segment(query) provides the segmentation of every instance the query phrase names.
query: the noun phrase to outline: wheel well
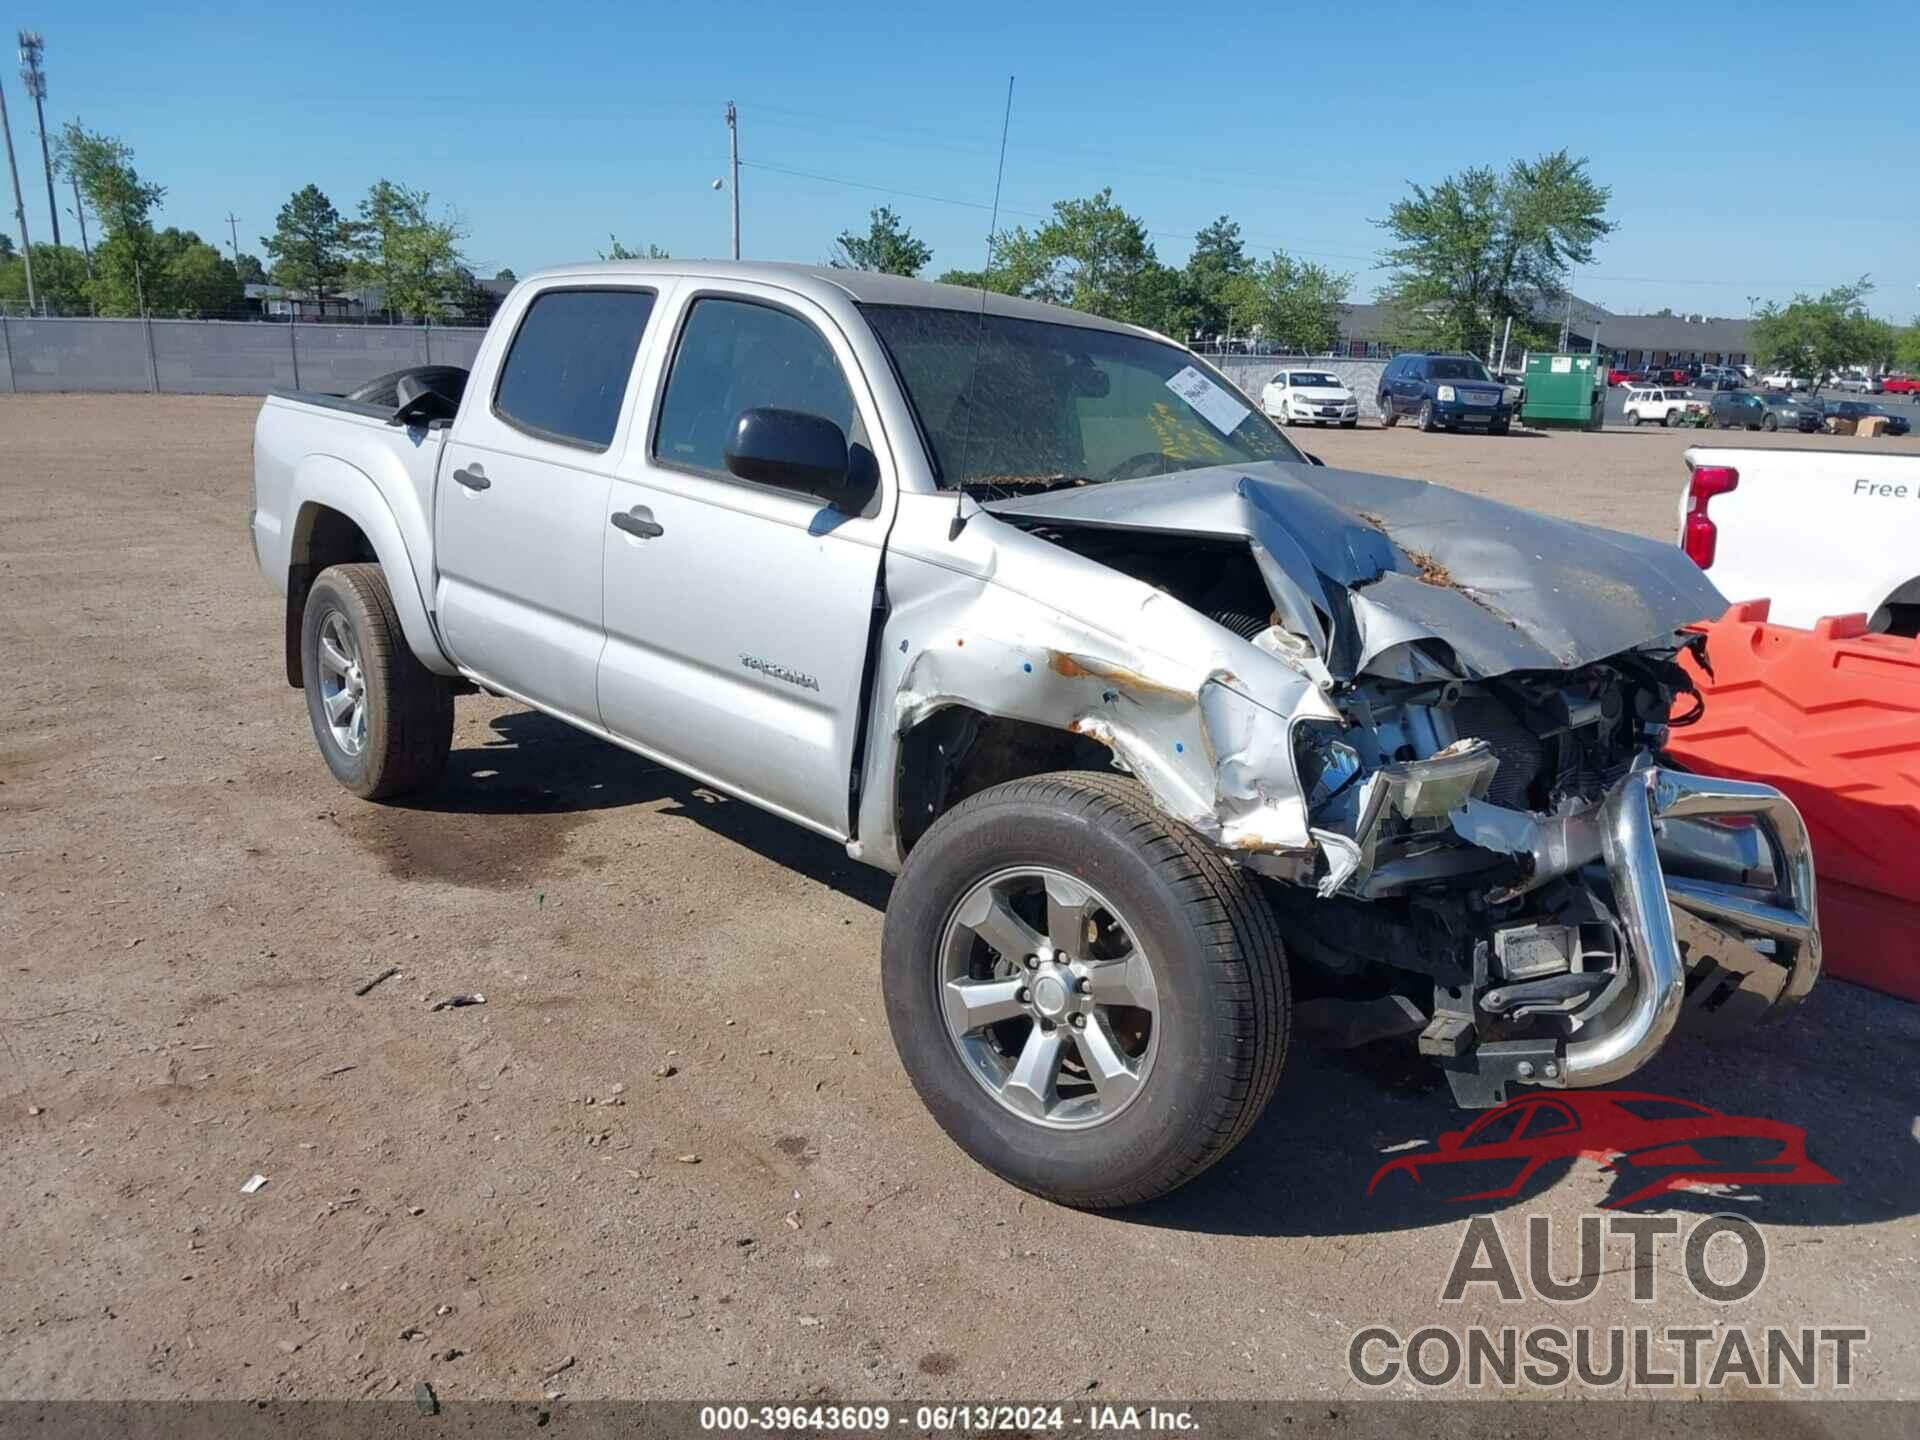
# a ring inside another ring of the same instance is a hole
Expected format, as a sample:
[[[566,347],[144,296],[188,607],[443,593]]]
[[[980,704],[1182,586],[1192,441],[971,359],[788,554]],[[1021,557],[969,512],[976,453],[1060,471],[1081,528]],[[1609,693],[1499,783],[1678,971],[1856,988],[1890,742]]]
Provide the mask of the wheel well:
[[[288,684],[299,689],[303,683],[300,639],[307,594],[315,577],[329,566],[359,562],[378,563],[378,556],[366,535],[352,519],[328,506],[310,503],[302,507],[296,521],[289,565],[285,622],[285,661]]]
[[[916,725],[903,739],[895,789],[896,825],[903,853],[911,848],[940,816],[974,794],[1009,781],[1062,770],[1111,771],[1113,754],[1093,739],[1044,725],[994,716],[958,705],[943,708]]]
[[[1920,636],[1920,578],[1916,578],[1897,588],[1881,605],[1870,618],[1871,629],[1879,632],[1908,637]]]

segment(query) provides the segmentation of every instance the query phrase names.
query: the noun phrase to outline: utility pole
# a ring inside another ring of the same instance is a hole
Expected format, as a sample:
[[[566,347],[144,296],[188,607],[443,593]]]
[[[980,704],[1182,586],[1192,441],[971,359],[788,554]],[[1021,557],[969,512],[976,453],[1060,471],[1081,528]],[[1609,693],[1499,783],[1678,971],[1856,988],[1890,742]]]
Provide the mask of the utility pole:
[[[31,244],[22,194],[11,136],[10,124],[4,98],[4,87],[0,87],[0,137],[4,137],[15,199],[15,213],[21,235],[28,309],[30,314],[37,309],[31,259]]]
[[[28,94],[34,101],[42,151],[53,243],[56,247],[61,244],[57,205],[44,114],[44,102],[46,95],[46,82],[41,60],[45,43],[37,31],[21,30],[17,34],[22,79]]]
[[[730,184],[732,219],[732,258],[737,261],[741,258],[740,227],[739,166],[737,114],[734,102],[728,101],[724,117],[729,131],[730,155]]]
[[[237,269],[239,260],[239,253],[237,245],[237,217],[230,211],[226,218],[230,228],[230,244],[234,263]]]

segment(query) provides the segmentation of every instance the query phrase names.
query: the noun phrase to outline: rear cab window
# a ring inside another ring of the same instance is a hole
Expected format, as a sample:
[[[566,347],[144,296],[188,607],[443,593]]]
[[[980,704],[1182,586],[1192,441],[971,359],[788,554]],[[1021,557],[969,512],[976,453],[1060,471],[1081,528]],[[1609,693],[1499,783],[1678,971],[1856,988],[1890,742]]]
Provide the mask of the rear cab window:
[[[520,322],[501,367],[492,402],[493,413],[510,426],[543,440],[604,453],[613,442],[638,348],[657,298],[652,290],[616,288],[569,288],[549,290],[536,295]]]

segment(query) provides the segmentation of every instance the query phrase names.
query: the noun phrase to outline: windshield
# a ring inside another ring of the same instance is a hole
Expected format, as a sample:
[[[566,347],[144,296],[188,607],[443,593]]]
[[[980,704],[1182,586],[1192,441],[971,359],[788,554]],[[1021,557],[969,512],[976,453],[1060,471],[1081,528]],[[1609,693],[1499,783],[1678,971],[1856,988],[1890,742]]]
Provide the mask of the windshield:
[[[865,305],[861,308],[891,358],[929,448],[940,488],[1024,494],[1058,485],[1140,478],[1228,464],[1305,459],[1266,418],[1180,348],[1141,337],[1072,325],[926,307]]]
[[[1487,381],[1491,379],[1481,363],[1474,359],[1463,357],[1437,357],[1429,361],[1428,378],[1439,380],[1470,380]]]
[[[1291,372],[1290,384],[1294,387],[1325,388],[1339,388],[1341,383],[1334,375],[1317,372]]]

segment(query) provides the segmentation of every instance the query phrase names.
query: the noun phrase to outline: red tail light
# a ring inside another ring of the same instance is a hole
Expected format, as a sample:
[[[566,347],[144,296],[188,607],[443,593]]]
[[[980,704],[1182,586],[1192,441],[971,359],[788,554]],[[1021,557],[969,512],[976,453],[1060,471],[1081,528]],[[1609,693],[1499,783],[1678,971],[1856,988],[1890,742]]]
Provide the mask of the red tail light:
[[[1707,514],[1711,498],[1737,489],[1739,476],[1736,468],[1721,466],[1701,466],[1692,472],[1688,493],[1688,505],[1683,525],[1682,548],[1689,558],[1703,570],[1711,567],[1714,562],[1717,544],[1717,527]]]

